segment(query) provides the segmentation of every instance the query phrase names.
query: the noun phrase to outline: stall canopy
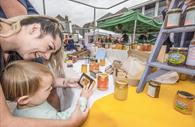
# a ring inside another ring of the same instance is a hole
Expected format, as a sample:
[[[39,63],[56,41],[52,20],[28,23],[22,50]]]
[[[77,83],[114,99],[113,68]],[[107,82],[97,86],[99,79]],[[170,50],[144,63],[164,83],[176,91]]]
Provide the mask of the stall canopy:
[[[100,28],[112,31],[119,32],[123,32],[125,31],[131,34],[132,33],[137,34],[144,33],[148,32],[147,33],[159,32],[159,31],[161,27],[162,23],[159,22],[149,17],[145,16],[140,13],[130,10],[129,11],[122,14],[122,15],[111,18],[105,19],[106,20],[101,20],[97,21],[97,25],[99,29]]]

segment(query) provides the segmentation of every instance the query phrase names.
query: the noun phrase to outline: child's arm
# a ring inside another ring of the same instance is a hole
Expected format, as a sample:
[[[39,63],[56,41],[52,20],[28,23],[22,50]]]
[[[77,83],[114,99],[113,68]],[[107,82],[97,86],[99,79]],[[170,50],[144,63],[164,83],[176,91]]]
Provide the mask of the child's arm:
[[[85,112],[87,109],[87,103],[89,98],[92,94],[95,86],[93,83],[91,86],[84,86],[81,92],[81,94],[77,103],[78,104],[80,105],[80,110],[81,112]],[[61,112],[58,112],[56,117],[58,118],[56,119],[67,119],[71,117],[74,110],[75,110],[75,106],[74,106],[70,108],[65,111]]]

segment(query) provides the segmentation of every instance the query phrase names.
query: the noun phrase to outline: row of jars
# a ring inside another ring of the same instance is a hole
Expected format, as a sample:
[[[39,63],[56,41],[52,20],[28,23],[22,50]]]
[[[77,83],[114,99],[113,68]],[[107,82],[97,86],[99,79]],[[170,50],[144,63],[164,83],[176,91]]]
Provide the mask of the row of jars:
[[[173,28],[183,26],[188,26],[195,25],[195,6],[190,6],[192,7],[188,7],[186,11],[182,14],[182,9],[176,8],[178,9],[172,9],[167,12],[167,16],[165,20],[165,26],[163,27],[168,28]],[[184,18],[181,17],[186,17]],[[183,19],[185,20],[182,20]]]

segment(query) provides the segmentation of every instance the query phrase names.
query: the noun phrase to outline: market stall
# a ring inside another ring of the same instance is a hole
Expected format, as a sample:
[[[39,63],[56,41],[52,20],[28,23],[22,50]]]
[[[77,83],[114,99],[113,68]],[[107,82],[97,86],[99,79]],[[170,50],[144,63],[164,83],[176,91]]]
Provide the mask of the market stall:
[[[145,16],[140,13],[130,10],[127,12],[126,12],[122,15],[111,18],[110,18],[103,20],[98,21],[97,25],[99,29],[100,28],[112,31],[121,32],[126,31],[131,34],[134,34],[134,39],[132,40],[135,40],[135,34],[148,33],[152,33],[159,32],[160,28],[162,24],[162,23],[156,21],[156,20],[149,17]]]

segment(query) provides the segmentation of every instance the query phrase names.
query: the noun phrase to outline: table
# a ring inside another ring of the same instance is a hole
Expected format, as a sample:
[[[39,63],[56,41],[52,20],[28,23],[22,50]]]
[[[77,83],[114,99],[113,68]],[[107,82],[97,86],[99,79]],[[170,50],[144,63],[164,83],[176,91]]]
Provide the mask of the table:
[[[116,100],[113,96],[114,88],[112,76],[109,76],[109,89],[106,91],[102,91],[96,90],[92,96],[89,101],[89,106],[91,107],[89,115],[87,120],[82,127],[131,127],[129,126],[136,127],[195,127],[195,102],[194,105],[193,115],[184,115],[174,110],[173,105],[175,95],[178,90],[184,90],[189,92],[195,95],[195,82],[185,81],[180,81],[179,83],[172,85],[161,85],[161,88],[159,98],[151,98],[146,94],[147,86],[144,92],[139,94],[136,93],[136,87],[129,86],[128,100],[124,101],[120,101]],[[76,73],[81,75],[80,68],[82,63],[86,63],[86,61],[80,61],[75,63],[73,69]],[[73,98],[78,98],[79,94],[78,89],[73,89],[74,93],[76,93]],[[108,62],[107,60],[107,64],[111,64]],[[105,68],[100,68],[103,70]],[[73,104],[77,103],[75,101]],[[78,99],[73,99],[76,100]]]
[[[82,127],[138,127],[195,127],[195,102],[194,105],[193,115],[184,115],[176,111],[173,107],[173,103],[174,97],[178,89],[179,90],[184,90],[195,94],[195,82],[187,82],[181,81],[174,85],[162,85],[161,88],[159,98],[152,98],[146,95],[146,88],[144,92],[140,94],[135,93],[137,87],[129,87],[128,99],[125,101],[119,101],[113,98],[113,93],[100,99],[95,102],[90,110],[89,116],[87,120]]]

